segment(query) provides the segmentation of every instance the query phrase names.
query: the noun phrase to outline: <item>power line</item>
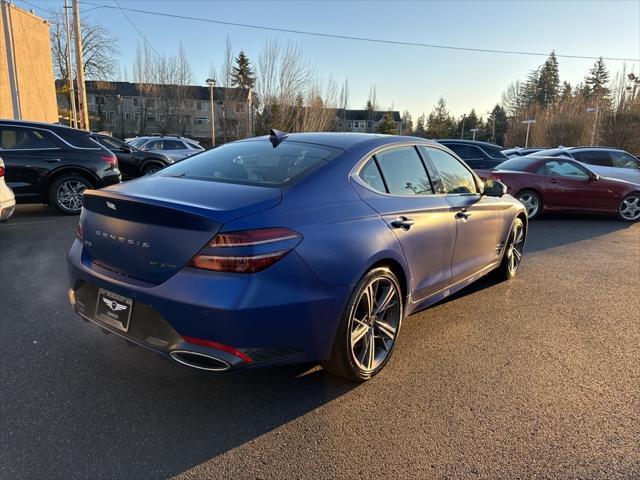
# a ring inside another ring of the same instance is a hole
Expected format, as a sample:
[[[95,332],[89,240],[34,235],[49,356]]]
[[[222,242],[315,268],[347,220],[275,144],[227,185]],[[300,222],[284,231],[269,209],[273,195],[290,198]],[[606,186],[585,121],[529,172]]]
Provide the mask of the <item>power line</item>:
[[[138,34],[149,47],[157,56],[159,59],[161,56],[155,48],[151,44],[137,26],[126,13],[125,10],[130,10],[126,8],[124,10],[117,1],[119,0],[113,0],[117,7],[108,6],[104,5],[103,7],[108,8],[116,8],[120,10],[120,11],[125,17]],[[100,6],[95,4],[88,4],[89,5]],[[84,1],[79,3],[85,3]]]
[[[333,38],[347,40],[384,44],[464,51],[490,53],[536,56],[541,56],[546,57],[549,53],[477,48],[415,42],[402,41],[365,37],[325,33],[273,27],[203,18],[152,11],[123,7],[115,7],[108,5],[103,5],[80,0],[80,3],[93,6],[99,6],[112,9],[119,8],[122,12],[126,11],[150,15],[158,16],[238,27],[303,35],[327,38]],[[600,58],[611,61],[626,61],[633,62],[640,61],[640,59],[636,58],[602,57],[597,56],[556,54],[557,58],[565,58],[596,60]]]

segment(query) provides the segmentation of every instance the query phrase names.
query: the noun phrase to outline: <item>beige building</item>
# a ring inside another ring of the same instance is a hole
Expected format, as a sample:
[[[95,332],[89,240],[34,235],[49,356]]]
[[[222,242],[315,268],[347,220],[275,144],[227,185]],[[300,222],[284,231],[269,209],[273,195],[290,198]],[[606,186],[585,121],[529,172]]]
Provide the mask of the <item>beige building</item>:
[[[0,118],[18,119],[49,122],[53,123],[58,122],[58,115],[49,31],[49,26],[45,20],[4,0],[0,0]]]

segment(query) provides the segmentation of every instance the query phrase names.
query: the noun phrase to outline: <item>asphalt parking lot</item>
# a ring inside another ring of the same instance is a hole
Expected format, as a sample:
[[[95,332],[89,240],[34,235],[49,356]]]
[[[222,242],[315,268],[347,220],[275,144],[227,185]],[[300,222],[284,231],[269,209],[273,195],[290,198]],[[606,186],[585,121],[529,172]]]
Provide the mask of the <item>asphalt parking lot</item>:
[[[347,384],[310,365],[215,377],[162,360],[80,320],[68,305],[65,254],[75,234],[77,218],[61,216],[41,206],[20,207],[11,222],[0,225],[0,366],[2,385],[0,392],[0,477],[4,479],[30,478],[252,478],[640,478],[640,224],[631,225],[600,217],[549,217],[532,223],[523,268],[515,279],[503,284],[484,279],[451,299],[406,319],[393,360],[381,374],[364,385]]]

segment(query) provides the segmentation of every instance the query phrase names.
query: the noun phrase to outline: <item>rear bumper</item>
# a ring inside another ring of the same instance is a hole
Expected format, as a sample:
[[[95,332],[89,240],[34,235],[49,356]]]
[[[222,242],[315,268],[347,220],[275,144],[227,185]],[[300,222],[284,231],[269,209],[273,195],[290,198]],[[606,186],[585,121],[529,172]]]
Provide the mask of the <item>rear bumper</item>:
[[[342,313],[352,289],[350,285],[330,285],[320,281],[294,251],[265,271],[252,275],[218,273],[184,268],[160,285],[131,284],[131,280],[116,273],[104,270],[83,258],[81,241],[75,240],[68,255],[68,268],[76,311],[85,318],[144,347],[166,356],[178,350],[187,350],[214,356],[228,362],[232,369],[304,361],[316,361],[328,358]],[[94,318],[99,287],[132,299],[134,303],[128,331],[123,332]],[[253,360],[249,363],[233,353],[187,342],[184,337],[206,340],[236,349]]]

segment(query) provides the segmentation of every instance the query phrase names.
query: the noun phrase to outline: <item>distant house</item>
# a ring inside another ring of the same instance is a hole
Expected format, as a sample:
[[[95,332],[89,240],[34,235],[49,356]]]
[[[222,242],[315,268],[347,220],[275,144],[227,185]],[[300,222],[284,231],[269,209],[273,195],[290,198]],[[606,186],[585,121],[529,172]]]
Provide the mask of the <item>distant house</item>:
[[[351,132],[376,133],[378,125],[386,114],[390,113],[395,124],[398,134],[401,132],[402,126],[400,111],[378,111],[362,110],[336,109],[335,125],[334,129],[338,132]]]
[[[205,144],[210,144],[212,136],[210,90],[205,86],[188,86],[100,81],[87,81],[87,104],[89,112],[91,131],[111,131],[115,136],[126,137],[155,133],[184,135],[199,140]],[[217,144],[253,135],[253,114],[250,107],[250,91],[245,89],[216,87],[214,91],[215,101],[215,127]],[[59,113],[64,117],[69,109],[69,97],[64,88],[64,82],[57,81],[57,97]]]

